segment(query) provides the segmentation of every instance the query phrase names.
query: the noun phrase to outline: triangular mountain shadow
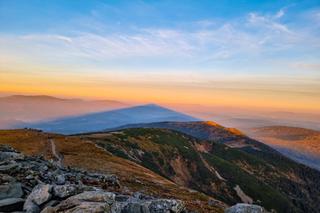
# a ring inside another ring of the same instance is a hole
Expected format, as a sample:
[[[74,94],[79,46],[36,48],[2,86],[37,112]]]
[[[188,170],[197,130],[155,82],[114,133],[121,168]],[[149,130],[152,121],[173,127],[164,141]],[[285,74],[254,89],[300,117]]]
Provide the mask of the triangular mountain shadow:
[[[153,104],[144,105],[127,108],[96,113],[92,113],[80,116],[70,117],[55,120],[51,121],[38,123],[27,126],[29,127],[39,129],[44,131],[65,134],[72,134],[88,132],[98,131],[106,129],[113,128],[129,124],[142,123],[148,123],[166,121],[199,121],[200,119],[157,105]]]

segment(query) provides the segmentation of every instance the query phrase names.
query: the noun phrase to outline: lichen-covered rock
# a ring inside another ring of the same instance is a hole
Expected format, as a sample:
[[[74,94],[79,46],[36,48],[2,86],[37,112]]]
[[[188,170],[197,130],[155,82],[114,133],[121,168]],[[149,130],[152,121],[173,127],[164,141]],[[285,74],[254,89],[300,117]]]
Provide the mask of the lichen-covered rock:
[[[256,205],[249,204],[239,203],[225,210],[225,213],[265,213],[268,211],[265,211],[263,207]]]
[[[83,190],[83,188],[81,186],[73,184],[68,184],[64,185],[54,185],[53,188],[53,195],[59,198],[64,198],[72,196],[82,192]]]

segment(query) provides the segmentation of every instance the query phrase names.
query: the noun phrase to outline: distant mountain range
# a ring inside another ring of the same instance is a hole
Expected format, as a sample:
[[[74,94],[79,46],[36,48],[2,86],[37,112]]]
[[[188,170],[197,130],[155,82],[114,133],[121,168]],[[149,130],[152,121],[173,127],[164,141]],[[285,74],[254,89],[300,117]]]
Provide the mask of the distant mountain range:
[[[98,101],[87,101],[79,99],[63,99],[50,96],[28,96],[17,95],[0,98],[0,129],[31,127],[49,132],[68,134],[74,134],[107,130],[114,130],[118,128],[132,128],[143,127],[164,128],[179,131],[203,140],[211,140],[223,143],[231,147],[246,147],[257,148],[254,140],[250,140],[244,135],[246,134],[271,146],[283,154],[292,159],[316,169],[320,170],[320,137],[319,131],[283,126],[259,127],[263,124],[257,124],[257,128],[245,128],[245,134],[234,128],[227,128],[213,122],[189,122],[192,121],[200,121],[200,119],[169,109],[153,104],[131,107],[127,104],[115,101],[104,100]],[[251,144],[242,143],[251,141]]]
[[[65,134],[72,134],[88,132],[99,131],[110,128],[118,127],[123,125],[139,123],[146,123],[166,121],[198,121],[199,119],[192,117],[188,115],[171,110],[154,104],[145,105],[132,107],[116,110],[88,114],[80,116],[69,117],[61,119],[29,125],[28,127],[39,129],[44,131]]]
[[[108,100],[99,100],[89,101],[78,99],[63,99],[50,96],[34,96],[16,95],[5,97],[0,97],[0,129],[4,129],[15,128],[18,126],[24,126],[28,123],[36,122],[55,119],[60,118],[67,116],[72,116],[90,113],[92,112],[103,111],[128,107],[129,105],[121,102]]]
[[[247,132],[252,137],[269,145],[273,147],[279,151],[283,154],[299,162],[320,170],[320,131],[302,128],[295,127],[281,126],[267,126],[269,127],[254,128]]]

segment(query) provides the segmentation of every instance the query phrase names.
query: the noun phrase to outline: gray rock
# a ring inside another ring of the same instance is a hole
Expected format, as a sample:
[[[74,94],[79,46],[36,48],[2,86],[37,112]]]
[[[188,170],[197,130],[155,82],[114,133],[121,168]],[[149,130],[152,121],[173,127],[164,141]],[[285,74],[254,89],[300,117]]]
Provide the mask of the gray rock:
[[[24,156],[22,154],[14,152],[0,152],[0,161],[13,160],[19,159],[23,159]]]
[[[5,174],[1,174],[0,179],[1,182],[3,183],[16,182],[16,179],[13,177],[9,175]]]
[[[23,210],[27,213],[39,213],[40,211],[40,210],[39,206],[32,202],[25,202],[23,206]]]
[[[60,202],[61,201],[55,200],[51,200],[45,204],[43,208],[48,208],[51,207],[49,208],[57,206]]]
[[[25,203],[23,209],[27,211],[27,212],[39,212],[39,208],[38,211],[37,211],[37,207],[46,202],[50,199],[52,195],[50,194],[52,187],[51,185],[45,184],[38,184],[38,185],[34,187],[34,188],[30,194],[27,198]]]
[[[9,184],[1,185],[0,186],[0,201],[1,199],[12,198],[21,198],[23,194],[22,188],[21,187],[21,183],[7,183]]]
[[[21,211],[23,209],[24,199],[18,198],[6,198],[8,199],[4,199],[0,200],[0,212],[8,212]]]
[[[128,203],[125,205],[117,208],[116,212],[127,213],[150,213],[148,206],[149,205],[144,203],[140,203],[136,202],[138,203]]]
[[[43,213],[55,213],[56,211],[57,210],[53,207],[50,206],[46,207],[40,212]]]
[[[150,213],[179,213],[184,211],[185,210],[185,206],[183,202],[178,200],[170,199],[158,199],[151,201],[151,202],[149,206]]]
[[[83,201],[94,202],[105,202],[109,204],[113,204],[115,200],[115,194],[110,192],[98,191],[87,191],[80,194],[73,196],[69,198]]]
[[[77,185],[72,184],[69,184],[65,185],[57,185],[53,186],[53,195],[59,198],[64,198],[72,196],[82,192],[82,187],[81,187]]]
[[[265,213],[267,212],[263,207],[256,205],[240,203],[237,204],[225,210],[225,213]]]
[[[76,206],[63,212],[68,213],[81,213],[85,212],[96,213],[111,213],[111,207],[109,204],[101,202],[81,202],[80,204]]]
[[[65,180],[66,182],[65,177],[64,175],[59,175],[57,176],[56,177],[56,183],[57,185],[61,185],[65,184]]]
[[[53,208],[46,208],[42,213],[57,212],[73,213],[78,212],[111,212],[112,207],[115,201],[115,194],[113,193],[101,191],[87,191],[80,194],[70,197],[67,199],[61,202],[60,204]]]
[[[127,213],[181,213],[185,211],[185,207],[183,202],[178,200],[165,199],[147,200],[138,200],[134,201],[133,199],[129,199],[129,202],[127,202],[123,204],[117,204],[115,208],[116,208],[116,212]]]
[[[6,172],[16,169],[19,165],[16,163],[11,163],[7,165],[1,165],[0,168],[0,172]]]

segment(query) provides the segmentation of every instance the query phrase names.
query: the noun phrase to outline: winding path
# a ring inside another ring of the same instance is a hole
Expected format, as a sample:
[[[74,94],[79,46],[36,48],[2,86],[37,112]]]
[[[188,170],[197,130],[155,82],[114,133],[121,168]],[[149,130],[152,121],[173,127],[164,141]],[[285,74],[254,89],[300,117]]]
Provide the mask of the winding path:
[[[63,158],[62,157],[56,150],[56,146],[53,139],[48,140],[50,141],[52,153],[53,155],[57,160],[57,164],[59,167],[63,167],[63,163],[62,162]]]

